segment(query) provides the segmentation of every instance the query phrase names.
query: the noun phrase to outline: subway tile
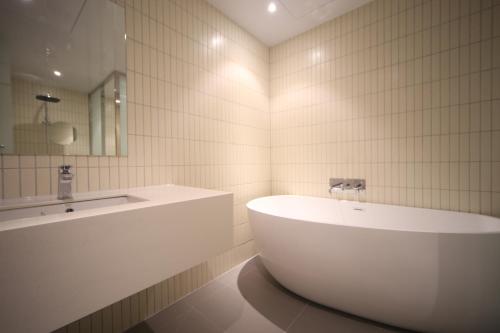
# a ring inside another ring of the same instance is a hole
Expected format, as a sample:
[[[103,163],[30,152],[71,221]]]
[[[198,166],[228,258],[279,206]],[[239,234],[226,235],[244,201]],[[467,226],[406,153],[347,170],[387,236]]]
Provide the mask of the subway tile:
[[[491,9],[487,8],[486,10],[482,10],[480,15],[481,15],[480,19],[481,29],[480,27],[481,33],[481,38],[482,40],[486,40],[492,37],[492,17],[493,13]]]
[[[76,166],[76,157],[74,156],[67,156],[67,155],[63,157],[63,162],[65,165],[69,165],[73,168],[77,167]]]
[[[492,202],[491,206],[492,208],[491,215],[493,216],[500,217],[500,192],[495,192],[493,193],[492,194]]]
[[[492,215],[492,211],[491,202],[492,202],[491,197],[491,193],[487,192],[480,192],[480,214],[485,215]]]
[[[492,163],[492,185],[491,185],[493,193],[494,192],[500,192],[500,162],[496,162]]]
[[[89,156],[88,159],[88,167],[98,167],[99,165],[99,157],[95,156]]]
[[[479,132],[481,129],[481,104],[479,103],[474,103],[470,105],[470,126],[469,128],[471,132]]]
[[[499,130],[500,128],[500,100],[495,100],[492,102],[491,119],[491,128],[494,130]]]
[[[89,176],[88,174],[89,180],[89,186],[88,190],[91,191],[96,191],[100,189],[100,185],[99,183],[100,177],[99,172],[99,168],[92,167],[88,169],[89,171]]]
[[[50,176],[51,178],[50,169],[47,167],[38,167],[38,163],[37,165],[36,174],[36,195],[49,195],[51,190],[51,181]]]
[[[48,156],[43,156],[37,155],[35,161],[36,159],[36,167],[39,168],[46,168],[50,167],[50,157]]]
[[[500,68],[495,68],[497,69],[494,69],[492,73],[491,73],[491,94],[493,99],[500,99]],[[487,81],[488,84],[490,81]],[[487,89],[490,89],[488,86]]]
[[[9,169],[5,168],[3,171],[3,183],[4,193],[3,195],[5,199],[9,199],[19,197],[21,196],[20,181],[20,169]]]
[[[21,190],[21,191],[20,195],[23,197],[27,197],[34,196],[36,192],[36,184],[35,169],[33,168],[24,168],[20,170]]]
[[[480,190],[484,192],[491,192],[492,182],[492,164],[489,162],[481,162],[480,165]]]
[[[495,162],[500,162],[500,131],[495,131],[491,133],[491,160]]]
[[[491,69],[492,65],[492,49],[495,45],[490,38],[489,40],[485,40],[481,42],[480,47],[480,69],[483,70],[487,70]],[[494,52],[493,53],[493,59],[495,59],[495,57]]]
[[[23,169],[30,168],[34,168],[35,166],[35,156],[24,155],[19,157],[20,158],[20,162],[19,163],[21,168]]]
[[[2,155],[3,163],[3,168],[8,169],[14,169],[19,168],[20,163],[19,160],[19,156],[9,155],[4,155],[3,157]]]
[[[63,160],[64,160],[63,156],[57,156],[54,155],[50,156],[50,167],[52,168],[56,168],[56,169],[60,167],[64,163]]]
[[[471,133],[470,136],[470,160],[473,161],[478,161],[482,160],[481,157],[482,148],[481,143],[481,134],[479,133]]]
[[[76,180],[75,178],[76,184],[76,190],[79,192],[85,192],[89,191],[89,169],[86,167],[77,167],[76,172]]]
[[[491,132],[485,132],[481,133],[481,160],[484,161],[490,161],[492,157],[492,137]]]
[[[50,177],[49,176],[50,182],[50,193],[53,194],[57,194],[58,188],[58,182],[59,172],[57,167],[53,167],[49,169]]]
[[[498,4],[494,7],[493,8],[493,20],[492,18],[493,26],[493,36],[498,37],[500,36],[500,7]]]
[[[86,156],[78,156],[76,159],[76,164],[75,166],[80,168],[81,167],[88,167],[88,157]]]

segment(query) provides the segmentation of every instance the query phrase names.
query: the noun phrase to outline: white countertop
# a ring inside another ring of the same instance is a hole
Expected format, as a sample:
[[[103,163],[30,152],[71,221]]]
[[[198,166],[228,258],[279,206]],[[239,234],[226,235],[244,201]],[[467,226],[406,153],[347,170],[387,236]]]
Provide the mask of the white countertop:
[[[73,201],[62,201],[53,196],[0,201],[1,212],[6,216],[14,210],[42,210],[54,204],[54,213],[32,217],[5,219],[0,224],[0,318],[3,331],[11,333],[28,333],[51,332],[59,328],[199,264],[231,248],[233,241],[233,193],[171,185],[75,194]],[[133,197],[144,201],[109,200],[123,202],[115,205],[101,206],[87,201],[114,198],[124,196]],[[65,209],[75,206],[75,211],[68,214]],[[76,202],[82,207],[87,204],[86,208],[78,209]]]
[[[169,203],[194,200],[230,194],[230,192],[219,191],[167,184],[163,185],[133,188],[118,190],[112,190],[78,193],[73,193],[73,199],[67,200],[59,200],[56,195],[29,197],[14,199],[0,200],[0,211],[48,205],[67,204],[80,201],[102,199],[123,196],[131,196],[140,199],[141,201],[118,205],[76,211],[70,214],[55,214],[18,219],[0,222],[0,232],[8,230],[59,222],[96,215],[108,214],[118,212],[162,205]]]

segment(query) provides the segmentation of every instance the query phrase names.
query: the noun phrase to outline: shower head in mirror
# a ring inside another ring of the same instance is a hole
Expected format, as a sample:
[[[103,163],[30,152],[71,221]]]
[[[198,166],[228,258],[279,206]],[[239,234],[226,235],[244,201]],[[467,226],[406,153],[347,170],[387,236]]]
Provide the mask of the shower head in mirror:
[[[48,94],[46,95],[38,95],[37,94],[36,99],[39,100],[46,102],[53,103],[57,103],[61,100],[59,98],[51,96]]]

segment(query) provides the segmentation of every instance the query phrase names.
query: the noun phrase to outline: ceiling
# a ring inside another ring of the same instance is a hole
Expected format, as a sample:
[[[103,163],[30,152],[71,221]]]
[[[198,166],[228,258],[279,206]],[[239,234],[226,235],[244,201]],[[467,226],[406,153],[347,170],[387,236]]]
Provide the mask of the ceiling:
[[[238,24],[268,46],[273,46],[304,32],[371,1],[371,0],[207,0],[213,5]],[[267,11],[267,7],[271,1],[277,5],[277,11],[272,14]]]
[[[46,86],[63,88],[84,93],[88,93],[93,90],[107,78],[113,71],[126,72],[125,53],[125,28],[124,9],[110,1],[96,0],[0,0],[0,52],[7,55],[6,59],[12,77],[33,81]],[[54,69],[59,71],[63,74],[59,77],[54,75]]]

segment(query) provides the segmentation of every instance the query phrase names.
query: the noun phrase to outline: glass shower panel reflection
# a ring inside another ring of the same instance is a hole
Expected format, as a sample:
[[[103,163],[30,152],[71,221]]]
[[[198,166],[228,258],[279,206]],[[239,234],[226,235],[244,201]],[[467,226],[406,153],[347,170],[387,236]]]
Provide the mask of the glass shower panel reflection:
[[[127,118],[126,95],[126,78],[124,74],[116,72],[110,75],[106,80],[89,95],[91,144],[91,155],[116,156],[126,156],[128,147],[127,142]]]
[[[126,86],[126,79],[125,75],[119,75],[119,96],[120,104],[119,102],[120,114],[120,125],[117,131],[117,137],[121,139],[117,146],[118,148],[118,155],[123,156],[127,156],[128,148],[128,120],[127,109]]]
[[[89,104],[91,141],[91,155],[102,155],[103,153],[102,132],[103,134],[102,109],[101,105],[102,101],[103,88],[99,87],[93,92],[89,96]]]
[[[104,155],[111,156],[116,154],[116,136],[115,132],[116,122],[116,110],[119,109],[119,105],[115,105],[119,103],[119,101],[115,99],[115,80],[114,78],[107,81],[104,86],[104,150]]]

